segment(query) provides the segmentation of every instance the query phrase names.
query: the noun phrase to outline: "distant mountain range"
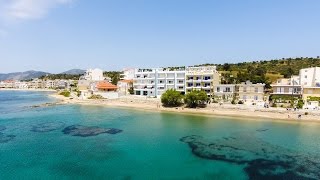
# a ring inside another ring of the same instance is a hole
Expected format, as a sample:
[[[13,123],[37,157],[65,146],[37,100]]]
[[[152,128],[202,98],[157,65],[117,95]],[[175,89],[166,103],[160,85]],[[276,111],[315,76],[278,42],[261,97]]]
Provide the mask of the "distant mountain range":
[[[24,72],[17,72],[4,74],[0,74],[0,80],[26,80],[30,79],[37,78],[44,75],[51,74],[47,72],[37,71],[26,71]]]
[[[59,74],[68,74],[73,75],[84,74],[85,72],[85,70],[79,69],[73,69],[66,71]]]
[[[5,80],[27,80],[41,77],[42,76],[51,74],[51,73],[40,71],[35,71],[31,70],[31,71],[20,72],[8,73],[0,73],[0,81]],[[84,74],[85,70],[77,69],[73,69],[69,70],[58,74],[69,74],[71,75]]]

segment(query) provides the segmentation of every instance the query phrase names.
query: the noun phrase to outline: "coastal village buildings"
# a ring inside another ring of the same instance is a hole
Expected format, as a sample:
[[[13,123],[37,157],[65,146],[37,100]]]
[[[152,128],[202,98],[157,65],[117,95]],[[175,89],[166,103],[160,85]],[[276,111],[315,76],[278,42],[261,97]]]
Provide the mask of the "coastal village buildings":
[[[133,68],[125,68],[124,70],[123,68],[123,72],[124,73],[120,74],[121,80],[133,80],[134,78],[135,73],[135,69]]]
[[[237,91],[236,90],[238,98],[238,99],[242,101],[246,104],[255,104],[264,105],[265,101],[264,94],[264,90],[265,84],[260,83],[254,84],[252,82],[248,81],[236,85]]]
[[[134,88],[133,87],[133,80],[121,80],[117,83],[118,91],[120,96],[123,95],[130,95],[130,89]]]
[[[119,95],[117,91],[117,86],[110,83],[111,82],[105,81],[101,81],[97,83],[96,82],[95,90],[94,88],[93,94],[95,95],[99,95],[103,97],[104,98],[111,99],[115,99],[119,97]]]
[[[134,94],[138,95],[150,97],[160,97],[166,90],[171,89],[175,89],[180,92],[183,93],[185,92],[185,70],[181,69],[173,69],[159,68],[156,68],[152,69],[135,69],[134,80],[133,78]]]
[[[213,95],[213,88],[214,86],[219,84],[220,79],[220,75],[217,70],[215,66],[205,66],[201,67],[188,67],[187,66],[185,75],[186,85],[186,91],[187,93],[193,90],[203,90],[207,93],[208,97]]]
[[[288,96],[288,95],[292,96],[299,97],[302,95],[302,91],[300,83],[300,77],[298,76],[291,76],[293,77],[289,78],[278,79],[275,83],[271,84],[273,92],[270,94],[275,95],[283,95]]]
[[[293,76],[289,78],[278,79],[276,83],[271,84],[273,91],[272,95],[289,95],[293,97],[302,97],[302,98],[304,102],[304,108],[311,109],[318,108],[319,106],[320,94],[320,67],[314,67],[310,68],[305,68],[300,70],[298,76]]]
[[[215,100],[220,101],[230,102],[231,101],[235,98],[236,98],[236,85],[234,84],[218,84],[213,87],[214,88],[213,92]]]
[[[300,77],[300,83],[303,89],[302,96],[304,103],[304,108],[311,109],[315,109],[319,108],[320,94],[320,67],[312,67],[314,68],[309,68],[301,69],[299,73]]]
[[[101,69],[95,68],[97,69],[88,69],[82,77],[80,77],[80,80],[97,81],[101,81],[105,80],[105,77],[103,75],[103,71]]]

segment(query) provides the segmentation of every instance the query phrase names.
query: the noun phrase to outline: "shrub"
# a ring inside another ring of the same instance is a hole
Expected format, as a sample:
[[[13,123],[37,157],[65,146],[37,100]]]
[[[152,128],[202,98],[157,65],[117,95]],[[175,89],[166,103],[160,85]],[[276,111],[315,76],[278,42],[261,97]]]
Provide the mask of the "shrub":
[[[273,103],[271,107],[277,107],[277,104],[275,103]]]
[[[297,104],[297,108],[300,109],[302,109],[304,104],[303,100],[301,99],[299,99]]]
[[[190,92],[185,96],[185,103],[186,103],[188,107],[193,108],[200,107],[198,106],[204,107],[206,102],[207,102],[209,98],[208,97],[205,91],[202,91],[194,90]]]
[[[59,95],[62,95],[66,97],[70,97],[70,92],[68,91],[62,91],[64,92],[60,92]]]
[[[183,96],[181,93],[173,89],[170,89],[168,90],[164,93],[162,94],[161,99],[161,103],[164,105],[162,106],[171,107],[176,107],[181,105],[182,104]]]
[[[92,96],[87,99],[104,99],[103,96],[99,95],[92,95]]]
[[[303,114],[307,115],[310,113],[306,112]]]
[[[234,98],[231,102],[231,104],[236,104],[236,102]]]
[[[243,104],[245,103],[241,100],[237,103],[239,104]]]

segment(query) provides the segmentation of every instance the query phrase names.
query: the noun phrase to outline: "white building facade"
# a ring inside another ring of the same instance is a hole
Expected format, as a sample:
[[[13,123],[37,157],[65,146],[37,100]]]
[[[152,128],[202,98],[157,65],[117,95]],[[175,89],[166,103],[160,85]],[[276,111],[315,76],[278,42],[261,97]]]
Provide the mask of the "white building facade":
[[[101,69],[97,69],[98,68],[94,69],[88,69],[85,73],[81,78],[82,80],[97,81],[101,81],[105,79],[103,75],[103,71]]]
[[[156,68],[152,69],[136,69],[135,71],[133,84],[134,86],[134,95],[140,95],[150,97],[161,97],[161,96],[166,90],[170,89],[174,89],[181,92],[183,95],[185,92],[185,70],[181,69],[172,70],[163,68]]]

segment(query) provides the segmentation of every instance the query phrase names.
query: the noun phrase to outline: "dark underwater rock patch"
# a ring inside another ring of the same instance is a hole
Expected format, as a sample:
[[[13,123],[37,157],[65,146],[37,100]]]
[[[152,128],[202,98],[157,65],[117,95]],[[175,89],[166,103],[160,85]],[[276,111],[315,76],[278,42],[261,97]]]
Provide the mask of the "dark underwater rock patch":
[[[312,154],[296,152],[276,145],[274,145],[257,138],[252,134],[238,134],[231,136],[236,138],[226,137],[212,141],[196,135],[192,135],[181,138],[180,141],[188,144],[191,149],[193,154],[201,158],[215,160],[219,160],[239,164],[244,164],[248,166],[244,169],[250,179],[293,179],[297,179],[301,180],[306,179],[320,179],[320,157]]]
[[[123,131],[119,129],[109,128],[104,128],[93,126],[89,126],[75,125],[71,125],[73,126],[69,126],[63,129],[62,131],[64,134],[68,134],[72,136],[78,136],[85,137],[92,136],[96,136],[100,134],[106,133],[111,134],[116,134],[121,132]]]
[[[258,129],[255,131],[261,132],[268,131],[270,129]]]
[[[48,123],[43,123],[32,126],[31,131],[36,132],[48,132],[59,129],[64,127],[65,124],[62,122],[46,122]]]
[[[4,126],[0,126],[0,131],[2,131],[6,129],[6,127]]]
[[[6,135],[2,133],[0,133],[0,143],[6,143],[12,140],[17,136],[14,135]]]

